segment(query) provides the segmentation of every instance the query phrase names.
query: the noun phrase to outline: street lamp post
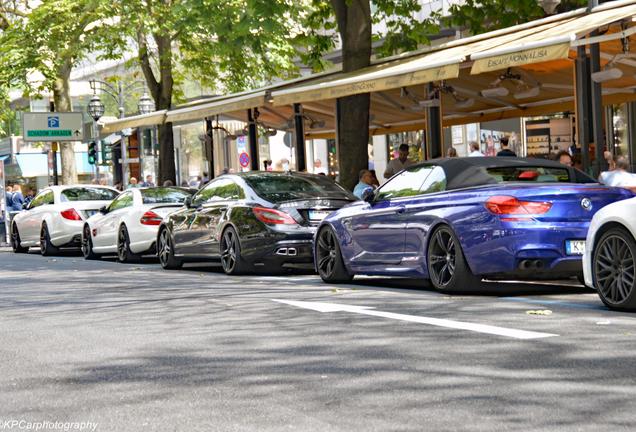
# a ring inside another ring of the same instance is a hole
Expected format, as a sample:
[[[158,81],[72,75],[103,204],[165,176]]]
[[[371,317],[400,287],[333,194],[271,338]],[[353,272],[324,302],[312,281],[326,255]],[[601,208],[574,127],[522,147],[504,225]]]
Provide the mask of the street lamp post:
[[[130,91],[142,89],[145,90],[138,103],[138,107],[140,114],[147,114],[155,111],[155,104],[146,91],[146,83],[143,81],[135,81],[125,87],[120,79],[118,82],[117,88],[106,82],[98,80],[89,80],[90,86],[94,93],[93,97],[89,103],[88,107],[88,111],[95,121],[95,128],[97,128],[96,123],[103,114],[105,109],[103,104],[97,93],[98,83],[100,91],[105,93],[112,97],[118,104],[119,118],[125,118],[125,97]],[[121,142],[122,164],[122,181],[127,181],[128,177],[128,155],[126,142],[124,133],[120,130]]]

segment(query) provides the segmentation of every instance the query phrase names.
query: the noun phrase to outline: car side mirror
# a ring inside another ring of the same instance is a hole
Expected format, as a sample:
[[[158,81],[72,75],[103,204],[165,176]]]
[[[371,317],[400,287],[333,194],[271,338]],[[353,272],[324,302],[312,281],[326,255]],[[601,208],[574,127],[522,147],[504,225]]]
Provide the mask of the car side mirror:
[[[104,206],[100,208],[99,211],[102,214],[106,214],[108,213],[108,209],[107,206]]]
[[[362,200],[366,202],[371,203],[374,201],[375,195],[375,191],[371,188],[367,188],[369,189],[365,189],[362,194]]]
[[[192,207],[192,196],[187,196],[184,201],[184,203],[185,207],[190,208]]]
[[[28,210],[30,207],[30,203],[26,203],[26,202],[22,204],[22,209],[24,210]]]

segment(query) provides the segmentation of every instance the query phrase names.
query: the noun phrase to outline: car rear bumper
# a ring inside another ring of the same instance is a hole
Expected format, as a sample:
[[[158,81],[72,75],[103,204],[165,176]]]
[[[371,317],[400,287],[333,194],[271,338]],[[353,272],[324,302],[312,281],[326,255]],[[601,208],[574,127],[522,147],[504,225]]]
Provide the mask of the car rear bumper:
[[[85,221],[73,221],[59,218],[60,220],[55,221],[54,225],[49,228],[49,234],[53,245],[57,247],[80,247],[81,241],[81,234]]]
[[[275,233],[258,238],[250,239],[242,239],[241,244],[243,258],[257,269],[270,270],[278,270],[282,268],[292,268],[313,269],[313,249],[312,245],[313,231],[308,230],[306,233],[296,233],[287,235],[279,233]]]
[[[562,277],[579,276],[583,270],[582,261],[583,255],[567,255],[566,250],[566,240],[580,240],[585,241],[587,233],[589,222],[578,222],[576,223],[535,223],[531,225],[526,223],[515,224],[511,223],[502,224],[489,232],[482,231],[472,238],[463,239],[468,245],[463,248],[470,267],[473,273],[487,277],[505,274],[516,277],[523,276],[527,278]]]

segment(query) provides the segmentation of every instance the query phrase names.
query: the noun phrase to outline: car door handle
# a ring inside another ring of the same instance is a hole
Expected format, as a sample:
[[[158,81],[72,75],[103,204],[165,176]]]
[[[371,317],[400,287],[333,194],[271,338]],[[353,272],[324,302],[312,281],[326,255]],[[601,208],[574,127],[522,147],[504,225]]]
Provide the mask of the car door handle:
[[[406,211],[406,207],[404,206],[400,206],[396,208],[396,212],[397,214],[401,214],[405,212]]]

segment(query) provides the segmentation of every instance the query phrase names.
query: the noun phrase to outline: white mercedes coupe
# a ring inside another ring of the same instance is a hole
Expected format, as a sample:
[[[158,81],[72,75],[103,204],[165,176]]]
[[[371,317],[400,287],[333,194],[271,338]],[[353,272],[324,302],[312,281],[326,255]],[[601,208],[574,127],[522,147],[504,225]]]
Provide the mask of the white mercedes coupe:
[[[118,190],[109,187],[89,185],[71,185],[67,186],[51,186],[44,189],[21,211],[12,218],[10,226],[11,242],[14,253],[26,253],[30,247],[39,246],[42,255],[47,256],[57,254],[60,248],[69,247],[79,247],[84,221],[94,214],[99,212],[100,208],[110,202],[119,194]]]
[[[119,262],[138,262],[143,254],[156,254],[156,241],[158,229],[164,217],[181,207],[186,198],[193,194],[196,190],[176,187],[132,188],[122,193],[107,206],[91,217],[84,224],[81,240],[81,248],[85,259],[96,259],[105,254],[116,254]]]
[[[597,212],[591,222],[586,241],[586,248],[583,259],[585,284],[596,289],[603,303],[613,310],[636,311],[636,197],[608,205]]]

